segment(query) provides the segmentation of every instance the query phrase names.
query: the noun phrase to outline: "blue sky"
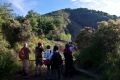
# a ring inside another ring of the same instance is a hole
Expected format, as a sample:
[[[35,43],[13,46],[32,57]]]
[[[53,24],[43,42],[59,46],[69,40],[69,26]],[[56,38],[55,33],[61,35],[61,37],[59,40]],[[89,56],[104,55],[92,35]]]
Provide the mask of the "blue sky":
[[[12,6],[15,12],[16,13],[20,15],[26,15],[29,10],[33,10],[41,14],[47,13],[53,11],[66,8],[87,8],[97,10],[103,11],[113,15],[117,15],[120,16],[120,0],[0,0],[2,2],[8,2],[12,3]]]

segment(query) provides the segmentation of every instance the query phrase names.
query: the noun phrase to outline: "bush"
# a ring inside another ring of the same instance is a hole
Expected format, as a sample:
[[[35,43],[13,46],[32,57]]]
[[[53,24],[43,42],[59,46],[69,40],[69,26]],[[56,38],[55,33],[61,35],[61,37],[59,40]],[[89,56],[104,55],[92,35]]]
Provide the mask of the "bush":
[[[20,25],[21,26],[19,22],[14,20],[9,20],[11,21],[7,21],[2,25],[2,29],[4,37],[9,43],[11,47],[14,47],[14,45],[18,40],[19,42],[19,36],[18,36],[20,32],[19,27],[20,29]]]
[[[11,53],[7,52],[6,52],[2,53],[0,53],[0,77],[1,79],[7,77],[5,76],[9,76],[9,77],[13,75],[14,75],[14,74],[16,71],[18,67],[17,68],[17,64],[15,59],[12,54],[11,56]]]
[[[81,50],[79,53],[80,54],[76,56],[78,57],[76,57],[79,64],[80,62],[80,67],[87,69],[93,69],[97,70],[99,67],[99,65],[100,67],[102,63],[103,64],[105,59],[105,55],[102,50],[102,47],[98,44],[94,45],[92,45],[92,46]]]
[[[110,54],[109,52],[109,56],[108,54],[106,62],[104,65],[105,65],[105,68],[103,72],[101,80],[120,80],[120,73],[119,75],[120,71],[120,55]]]
[[[67,33],[68,34],[62,33],[59,35],[60,40],[65,41],[71,41],[71,35]]]
[[[104,21],[99,23],[99,27],[98,28],[95,32],[92,38],[90,42],[90,43],[91,44],[86,47],[81,49],[79,54],[77,58],[77,59],[79,62],[83,67],[91,69],[91,68],[95,70],[99,70],[100,73],[101,69],[104,76],[102,77],[107,79],[104,80],[118,80],[120,79],[119,76],[120,69],[119,71],[120,53],[119,49],[120,47],[120,25],[118,21],[117,19],[117,21],[109,20],[108,22],[104,22]],[[82,37],[81,36],[84,36],[82,35],[80,36],[79,40],[80,39],[79,41],[80,42],[81,38],[84,38]],[[80,43],[87,44],[87,42],[85,41]],[[85,34],[89,34],[87,33],[89,32],[85,33]],[[80,44],[78,43],[78,44],[79,46]],[[116,79],[113,78],[116,77]]]
[[[89,47],[91,45],[94,34],[94,29],[93,29],[89,27],[85,27],[84,29],[80,30],[80,32],[78,36],[77,35],[77,39],[76,42],[79,49],[83,49]]]

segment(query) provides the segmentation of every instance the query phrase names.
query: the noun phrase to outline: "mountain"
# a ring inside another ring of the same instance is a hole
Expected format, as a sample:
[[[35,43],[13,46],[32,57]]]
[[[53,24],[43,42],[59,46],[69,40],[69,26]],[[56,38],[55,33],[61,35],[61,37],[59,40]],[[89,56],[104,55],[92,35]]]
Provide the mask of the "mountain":
[[[85,27],[91,27],[96,29],[98,25],[98,22],[102,21],[106,21],[110,19],[115,19],[120,18],[115,15],[111,15],[107,13],[101,11],[91,10],[90,10],[86,8],[80,8],[74,9],[66,8],[68,9],[63,9],[56,11],[46,14],[44,15],[55,16],[60,16],[64,18],[64,20],[69,24],[66,24],[67,30],[71,33],[73,40],[75,39],[78,34],[80,30],[81,29]]]

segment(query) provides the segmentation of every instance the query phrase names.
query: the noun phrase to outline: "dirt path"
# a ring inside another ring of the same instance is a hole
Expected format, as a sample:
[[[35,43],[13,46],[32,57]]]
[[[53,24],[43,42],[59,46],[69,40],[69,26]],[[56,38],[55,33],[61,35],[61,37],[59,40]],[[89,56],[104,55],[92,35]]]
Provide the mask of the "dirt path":
[[[38,77],[34,76],[34,71],[32,69],[31,74],[30,73],[28,77],[26,77],[22,76],[21,74],[17,74],[16,77],[16,79],[14,80],[48,80],[46,75],[46,71],[47,71],[45,66],[43,66],[42,69],[42,74],[39,76]],[[96,80],[94,79],[81,74],[77,74],[79,75],[74,75],[73,77],[69,78],[62,77],[61,80]],[[52,80],[51,78],[50,80]]]

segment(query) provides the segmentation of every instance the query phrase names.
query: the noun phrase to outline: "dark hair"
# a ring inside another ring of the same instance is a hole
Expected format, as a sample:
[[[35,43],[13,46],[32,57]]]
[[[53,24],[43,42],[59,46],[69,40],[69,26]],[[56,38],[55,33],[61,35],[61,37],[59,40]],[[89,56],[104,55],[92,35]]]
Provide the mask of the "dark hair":
[[[57,51],[59,49],[58,46],[54,46],[53,51]]]
[[[65,49],[69,49],[70,45],[68,43],[65,45]]]
[[[73,44],[73,42],[69,42],[69,44]]]
[[[47,45],[47,49],[50,49],[50,45]]]
[[[38,45],[39,46],[43,45],[39,42]]]

